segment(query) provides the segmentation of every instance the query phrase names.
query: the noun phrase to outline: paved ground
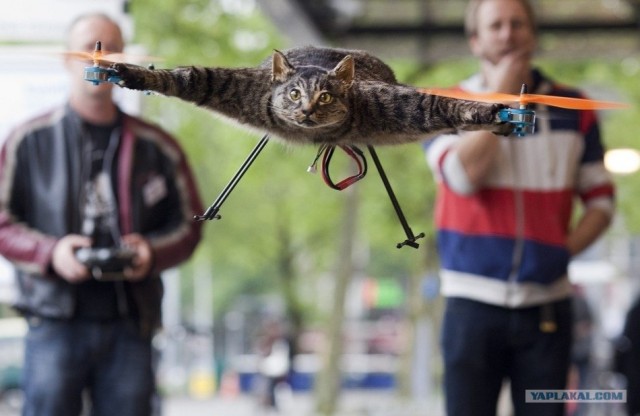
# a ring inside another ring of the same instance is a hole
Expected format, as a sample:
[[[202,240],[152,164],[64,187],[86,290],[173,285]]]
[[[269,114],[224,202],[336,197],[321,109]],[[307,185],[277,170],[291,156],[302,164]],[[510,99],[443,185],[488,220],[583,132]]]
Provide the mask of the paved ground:
[[[280,412],[269,412],[262,409],[258,406],[254,397],[243,395],[233,398],[216,398],[204,400],[196,400],[188,398],[172,398],[164,401],[162,416],[273,416],[315,416],[313,409],[313,403],[309,394],[296,394],[286,399]],[[436,400],[429,402],[406,404],[399,403],[392,393],[371,391],[365,392],[346,391],[342,394],[339,405],[339,411],[334,416],[442,416],[441,404]]]
[[[309,394],[286,395],[283,399],[283,404],[279,412],[267,411],[261,408],[258,404],[255,397],[248,395],[239,395],[235,397],[217,397],[199,400],[187,397],[175,397],[165,398],[162,403],[162,409],[159,416],[316,416],[314,409],[312,398]],[[400,403],[391,392],[383,391],[344,391],[340,399],[338,412],[333,416],[442,416],[441,403],[437,400],[426,401],[412,404]],[[20,415],[19,406],[10,406],[0,399],[0,416],[16,416]]]

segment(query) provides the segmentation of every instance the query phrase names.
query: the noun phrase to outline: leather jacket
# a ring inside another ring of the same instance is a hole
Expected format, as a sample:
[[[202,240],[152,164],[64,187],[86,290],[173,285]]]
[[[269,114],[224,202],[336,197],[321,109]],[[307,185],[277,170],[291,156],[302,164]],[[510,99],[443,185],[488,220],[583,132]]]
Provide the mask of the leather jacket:
[[[75,306],[75,286],[56,276],[51,267],[52,250],[59,238],[71,233],[80,234],[81,221],[78,203],[82,185],[81,180],[83,136],[81,118],[67,105],[33,119],[13,130],[3,145],[0,155],[0,253],[15,265],[19,292],[15,307],[26,314],[52,318],[71,319]],[[131,295],[137,307],[141,330],[148,334],[159,326],[163,289],[159,275],[162,270],[178,265],[192,254],[201,237],[200,224],[192,219],[194,214],[202,213],[202,205],[198,195],[195,182],[184,155],[175,140],[158,128],[130,115],[120,113],[121,133],[117,158],[116,189],[120,230],[122,235],[134,232],[142,234],[151,244],[154,255],[154,265],[150,276],[138,282],[129,282]]]

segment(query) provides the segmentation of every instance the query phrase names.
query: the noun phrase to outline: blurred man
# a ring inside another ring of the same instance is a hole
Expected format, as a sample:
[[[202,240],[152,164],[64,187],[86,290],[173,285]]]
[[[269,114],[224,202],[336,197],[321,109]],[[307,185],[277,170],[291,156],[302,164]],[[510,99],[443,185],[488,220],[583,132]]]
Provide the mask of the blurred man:
[[[112,100],[112,84],[104,83],[97,86],[83,80],[84,63],[68,59],[65,64],[71,78],[68,102],[63,106],[24,123],[8,135],[0,154],[0,253],[16,265],[20,295],[15,306],[28,320],[23,384],[25,393],[24,416],[80,415],[83,392],[88,391],[93,415],[148,416],[151,411],[151,398],[155,388],[152,356],[151,337],[160,324],[162,288],[159,272],[187,260],[200,240],[200,225],[191,219],[202,207],[190,169],[178,144],[165,132],[121,111]],[[105,15],[91,13],[74,20],[68,34],[68,47],[72,50],[91,52],[99,39],[107,52],[121,52],[124,46],[121,30],[115,22]],[[89,261],[78,254],[91,248],[109,253],[108,262],[119,266],[105,274],[101,267],[89,267]],[[118,263],[120,253],[128,254]]]
[[[504,378],[510,380],[515,415],[563,415],[564,404],[526,403],[525,390],[557,390],[566,388],[572,339],[572,288],[567,276],[568,261],[596,240],[608,227],[614,211],[613,184],[603,165],[603,150],[595,113],[591,111],[569,111],[548,107],[548,117],[537,119],[536,134],[521,138],[499,137],[487,132],[473,132],[442,136],[427,144],[427,158],[439,185],[436,213],[443,294],[447,299],[442,335],[447,415],[496,415],[496,404]],[[496,92],[518,94],[524,82],[531,93],[583,97],[580,92],[555,83],[534,67],[531,62],[536,46],[535,18],[531,5],[525,0],[470,0],[467,11],[466,28],[471,50],[480,61],[480,72],[458,86],[469,92]],[[585,207],[578,221],[572,225],[573,198],[578,195]]]

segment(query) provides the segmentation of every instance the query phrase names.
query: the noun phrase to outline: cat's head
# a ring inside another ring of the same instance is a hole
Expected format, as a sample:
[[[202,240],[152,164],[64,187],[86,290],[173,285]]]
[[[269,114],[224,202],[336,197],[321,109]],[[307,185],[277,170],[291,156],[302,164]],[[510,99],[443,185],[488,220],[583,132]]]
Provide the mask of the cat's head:
[[[335,126],[346,120],[349,110],[347,98],[348,92],[353,83],[355,72],[353,56],[346,55],[335,67],[329,70],[315,66],[293,66],[281,52],[275,51],[272,60],[272,80],[273,84],[272,99],[273,114],[287,123],[300,128],[316,129]]]

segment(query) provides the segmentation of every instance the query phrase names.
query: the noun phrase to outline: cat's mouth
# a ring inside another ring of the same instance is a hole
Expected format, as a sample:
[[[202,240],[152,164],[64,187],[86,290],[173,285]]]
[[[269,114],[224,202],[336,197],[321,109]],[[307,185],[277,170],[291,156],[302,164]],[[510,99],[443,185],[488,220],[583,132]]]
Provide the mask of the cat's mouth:
[[[316,129],[329,127],[335,124],[337,124],[337,120],[330,121],[325,119],[320,119],[320,121],[317,117],[309,116],[305,116],[303,117],[298,117],[294,120],[298,126],[306,128],[310,128]]]
[[[310,117],[309,116],[305,116],[303,117],[298,117],[296,120],[297,124],[304,127],[314,127],[318,126],[318,122],[314,120]]]

